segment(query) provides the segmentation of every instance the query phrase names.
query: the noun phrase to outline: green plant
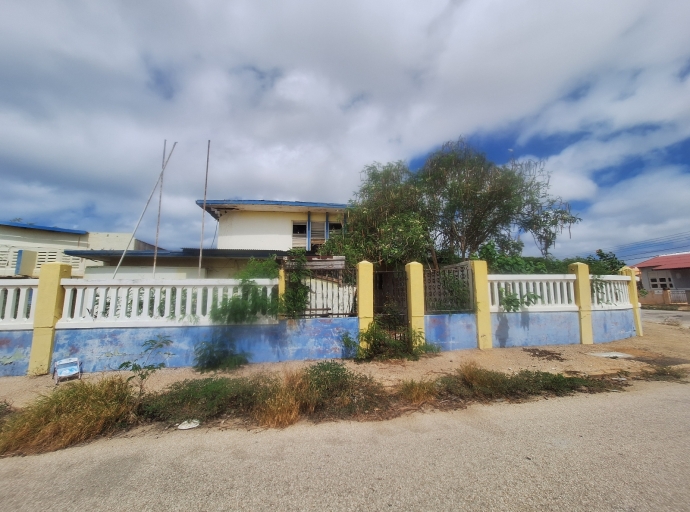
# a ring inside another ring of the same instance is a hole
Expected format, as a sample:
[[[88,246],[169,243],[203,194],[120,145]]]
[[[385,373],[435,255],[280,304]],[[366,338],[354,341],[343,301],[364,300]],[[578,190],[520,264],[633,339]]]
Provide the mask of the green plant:
[[[518,312],[523,306],[528,307],[537,303],[542,297],[532,292],[526,292],[522,298],[516,293],[509,291],[505,288],[499,287],[498,291],[499,293],[499,305],[507,312]]]
[[[422,354],[438,353],[440,349],[437,345],[427,343],[423,335],[419,332],[408,328],[391,330],[377,319],[365,330],[359,333],[355,358],[360,361],[378,359],[406,359],[417,360]]]
[[[161,350],[169,346],[173,343],[169,336],[165,335],[157,335],[155,339],[146,340],[142,345],[144,359],[140,364],[138,359],[134,361],[126,361],[121,364],[118,369],[133,372],[134,375],[127,378],[128,383],[134,379],[137,379],[139,391],[139,400],[144,392],[144,385],[146,380],[155,372],[165,367],[165,363],[161,362],[155,364],[149,363],[150,358],[155,355]]]
[[[303,316],[309,303],[310,287],[304,283],[304,280],[310,277],[311,273],[306,267],[307,261],[304,249],[291,249],[288,253],[290,258],[286,272],[286,276],[285,291],[280,300],[279,311],[288,318],[293,319]]]
[[[253,281],[244,279],[241,282],[239,289],[239,294],[224,298],[219,304],[213,302],[210,313],[211,321],[216,324],[226,325],[231,324],[252,323],[258,320],[262,316],[276,317],[278,310],[278,300],[274,293],[269,294],[266,289],[256,285]]]
[[[57,388],[48,395],[39,397],[36,401],[24,409],[10,415],[0,430],[0,454],[26,455],[56,450],[89,440],[134,421],[135,403],[131,388],[127,382],[118,375],[101,379],[95,382],[80,380]]]
[[[267,259],[259,259],[251,258],[243,269],[239,271],[236,277],[239,279],[247,280],[256,279],[274,279],[278,277],[279,273],[279,266],[274,256]]]

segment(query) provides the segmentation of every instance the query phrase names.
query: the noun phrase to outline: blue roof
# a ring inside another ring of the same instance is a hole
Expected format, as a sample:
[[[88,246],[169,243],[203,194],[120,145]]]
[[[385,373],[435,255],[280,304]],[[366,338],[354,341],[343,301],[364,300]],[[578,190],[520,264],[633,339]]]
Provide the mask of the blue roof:
[[[230,199],[226,200],[207,200],[205,205],[210,206],[254,205],[263,206],[285,206],[309,208],[322,208],[343,209],[347,208],[348,204],[338,203],[306,202],[298,201],[285,201],[263,200],[247,200]],[[198,206],[203,206],[204,200],[197,200],[196,202]]]
[[[57,232],[74,234],[79,235],[86,235],[89,233],[87,231],[45,226],[15,222],[7,221],[0,221],[0,225],[25,229],[32,229],[36,230]]]

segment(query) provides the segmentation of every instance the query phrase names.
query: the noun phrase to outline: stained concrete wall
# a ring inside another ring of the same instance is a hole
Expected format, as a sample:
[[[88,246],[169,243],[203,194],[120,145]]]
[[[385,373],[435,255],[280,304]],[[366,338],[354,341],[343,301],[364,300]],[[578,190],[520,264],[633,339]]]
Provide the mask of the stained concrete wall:
[[[56,331],[53,360],[69,357],[78,357],[82,360],[84,371],[89,372],[117,369],[122,362],[142,359],[142,343],[159,336],[169,336],[173,343],[148,363],[164,362],[167,367],[186,367],[194,365],[194,346],[200,342],[209,341],[225,345],[240,353],[244,353],[252,363],[313,359],[341,358],[344,354],[342,335],[346,333],[356,339],[358,328],[358,318],[330,318],[322,319],[285,320],[271,325],[197,326],[107,329],[60,329]]]
[[[425,315],[424,320],[426,342],[438,345],[442,351],[448,351],[462,349],[470,349],[477,348],[477,335],[476,318],[474,313],[457,313],[459,314],[436,315]]]
[[[623,310],[610,310],[592,311],[592,320],[593,338],[595,343],[604,343],[636,336],[633,309],[627,309]]]
[[[518,312],[516,313],[492,313],[493,348],[504,347],[552,345],[571,344],[578,344],[580,340],[578,312]]]
[[[27,374],[33,334],[33,330],[19,330],[15,331],[0,331],[0,377],[9,376],[19,376]]]

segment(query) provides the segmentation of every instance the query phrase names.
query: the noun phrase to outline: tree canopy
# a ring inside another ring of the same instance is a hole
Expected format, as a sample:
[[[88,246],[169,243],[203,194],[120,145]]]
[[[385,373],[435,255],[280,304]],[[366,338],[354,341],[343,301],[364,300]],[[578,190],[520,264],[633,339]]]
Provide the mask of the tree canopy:
[[[520,255],[523,245],[519,238],[520,233],[531,233],[542,254],[546,257],[562,230],[581,220],[570,213],[568,204],[549,194],[549,175],[541,162],[515,162],[500,166],[488,160],[486,156],[461,140],[446,143],[429,156],[421,169],[414,173],[402,162],[384,164],[374,163],[364,168],[360,188],[350,202],[348,212],[348,228],[343,234],[330,239],[322,249],[325,254],[344,254],[351,263],[365,259],[384,267],[397,267],[411,261],[429,262],[438,268],[439,262],[450,262],[467,259],[484,245],[492,241],[501,252]]]

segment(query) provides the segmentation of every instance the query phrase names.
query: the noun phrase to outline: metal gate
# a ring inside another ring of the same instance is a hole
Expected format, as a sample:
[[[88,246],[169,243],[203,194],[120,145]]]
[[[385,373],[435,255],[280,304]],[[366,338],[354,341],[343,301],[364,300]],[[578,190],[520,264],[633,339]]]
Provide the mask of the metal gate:
[[[408,334],[407,276],[405,271],[374,271],[374,318],[378,325],[383,328],[394,338],[400,340],[405,340]]]

